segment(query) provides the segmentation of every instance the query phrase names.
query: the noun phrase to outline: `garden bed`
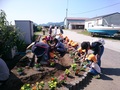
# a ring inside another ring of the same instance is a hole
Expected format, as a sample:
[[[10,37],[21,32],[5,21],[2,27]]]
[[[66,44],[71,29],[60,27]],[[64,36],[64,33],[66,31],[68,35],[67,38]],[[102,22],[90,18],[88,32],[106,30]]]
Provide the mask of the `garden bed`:
[[[51,79],[51,77],[56,77],[57,79],[60,75],[64,74],[65,70],[67,69],[71,69],[71,64],[73,64],[73,58],[72,60],[69,56],[69,54],[66,54],[64,57],[60,58],[59,63],[56,63],[54,67],[47,66],[43,66],[44,69],[39,71],[37,71],[33,68],[31,68],[21,67],[24,69],[24,73],[20,75],[17,72],[17,66],[19,66],[20,68],[21,63],[17,63],[15,67],[11,70],[11,74],[9,79],[3,86],[2,84],[2,89],[0,90],[10,90],[8,89],[15,90],[20,90],[21,87],[25,84],[35,85],[36,82],[41,82],[42,80],[45,84],[44,88],[42,89],[45,90],[49,90],[48,81],[52,80]],[[75,75],[74,71],[71,70],[71,72],[69,76],[67,76],[67,79],[65,83],[60,85],[61,86],[57,86],[56,90],[58,90],[69,89],[72,84],[75,84],[75,81],[82,80],[82,76],[84,75],[85,71],[80,71],[79,74]]]

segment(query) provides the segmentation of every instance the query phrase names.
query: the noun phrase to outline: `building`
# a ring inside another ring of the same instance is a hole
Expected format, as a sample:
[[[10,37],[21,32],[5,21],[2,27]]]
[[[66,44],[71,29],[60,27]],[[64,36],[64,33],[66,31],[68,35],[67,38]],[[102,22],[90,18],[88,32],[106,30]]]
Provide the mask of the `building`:
[[[85,24],[85,20],[87,20],[87,18],[80,18],[72,17],[69,17],[65,18],[64,22],[64,26],[68,29],[84,29]]]
[[[18,29],[19,29],[22,34],[22,35],[19,37],[27,43],[25,44],[30,44],[32,42],[33,34],[33,22],[29,20],[15,20],[15,24]]]
[[[85,22],[85,29],[88,29],[88,27],[101,26],[120,26],[120,13],[116,12],[116,13],[109,14],[95,17],[93,18],[87,19]]]

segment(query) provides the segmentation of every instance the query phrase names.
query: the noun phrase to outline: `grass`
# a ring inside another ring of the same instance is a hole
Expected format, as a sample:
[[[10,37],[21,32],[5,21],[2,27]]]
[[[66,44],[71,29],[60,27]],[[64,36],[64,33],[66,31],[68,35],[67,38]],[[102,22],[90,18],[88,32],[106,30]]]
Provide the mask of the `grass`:
[[[90,36],[90,33],[88,31],[84,30],[82,31],[81,31],[78,33],[85,35]]]
[[[97,35],[94,37],[98,37],[108,39],[116,40],[120,40],[120,37],[111,37],[107,36],[103,35],[105,36],[101,35]],[[86,30],[75,30],[76,33],[77,31],[77,33],[89,36],[91,36],[91,34]]]

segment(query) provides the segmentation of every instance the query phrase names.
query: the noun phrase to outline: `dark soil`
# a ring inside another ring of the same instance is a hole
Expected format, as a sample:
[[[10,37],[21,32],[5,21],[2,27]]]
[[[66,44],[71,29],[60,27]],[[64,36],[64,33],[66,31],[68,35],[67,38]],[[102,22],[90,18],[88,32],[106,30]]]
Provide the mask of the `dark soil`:
[[[44,70],[38,71],[34,70],[34,68],[25,68],[25,67],[27,60],[21,63],[20,61],[19,63],[20,58],[22,58],[21,56],[17,56],[16,59],[16,60],[11,61],[11,64],[9,61],[8,65],[11,71],[10,76],[10,77],[0,88],[0,90],[20,90],[21,86],[26,83],[33,84],[40,81],[48,82],[52,76],[58,77],[62,74],[64,73],[65,69],[69,69],[71,64],[74,62],[72,60],[68,55],[67,53],[64,57],[60,58],[58,63],[56,63],[54,67],[47,66],[43,66]],[[78,75],[75,75],[73,71],[69,77],[68,76],[67,82],[69,83],[74,80],[80,77],[85,73],[81,71]],[[22,75],[18,75],[17,73],[17,69],[18,65],[20,68],[20,66],[24,68],[24,73]],[[49,89],[48,88],[48,85],[45,85],[45,90]]]

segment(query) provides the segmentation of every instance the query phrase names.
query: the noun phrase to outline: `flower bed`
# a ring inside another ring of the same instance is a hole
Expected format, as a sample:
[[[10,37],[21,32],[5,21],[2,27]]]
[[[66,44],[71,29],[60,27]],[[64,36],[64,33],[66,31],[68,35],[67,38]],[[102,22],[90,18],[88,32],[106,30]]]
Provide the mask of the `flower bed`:
[[[85,72],[86,71],[83,71],[79,70],[77,76],[75,73],[77,69],[78,70],[77,68],[81,68],[78,66],[76,67],[76,64],[75,67],[74,66],[73,59],[69,57],[69,54],[66,54],[64,57],[59,59],[59,63],[53,67],[43,66],[44,70],[40,71],[37,71],[32,68],[25,67],[21,66],[24,70],[24,74],[22,75],[18,75],[17,72],[17,68],[19,67],[14,67],[16,68],[12,69],[12,72],[14,76],[15,77],[17,78],[13,80],[12,81],[12,78],[10,82],[7,82],[6,88],[11,88],[13,90],[19,90],[23,85],[27,85],[29,86],[30,84],[30,88],[34,88],[36,87],[36,83],[38,82],[39,83],[43,81],[44,82],[44,86],[43,88],[42,86],[43,90],[47,90],[50,89],[50,83],[47,82],[50,82],[52,76],[56,77],[58,81],[57,83],[57,87],[55,84],[55,89],[59,90],[60,89],[66,87],[68,87],[63,85],[64,84],[68,84],[66,85],[72,84],[69,82],[72,82],[77,79],[82,78],[82,77]],[[13,85],[9,84],[12,82],[16,84]],[[75,69],[76,68],[75,70],[72,69],[72,64]],[[20,68],[19,62],[18,65]],[[66,74],[68,74],[69,73],[68,77]],[[67,68],[67,72],[66,70]],[[58,83],[59,81],[59,85]],[[39,87],[41,87],[40,85]],[[37,89],[33,89],[35,90]],[[13,76],[12,77],[13,79]],[[18,83],[15,83],[16,82]]]

